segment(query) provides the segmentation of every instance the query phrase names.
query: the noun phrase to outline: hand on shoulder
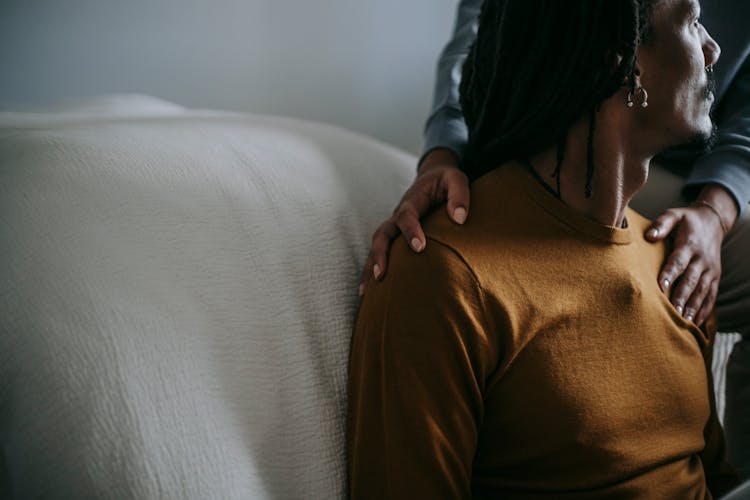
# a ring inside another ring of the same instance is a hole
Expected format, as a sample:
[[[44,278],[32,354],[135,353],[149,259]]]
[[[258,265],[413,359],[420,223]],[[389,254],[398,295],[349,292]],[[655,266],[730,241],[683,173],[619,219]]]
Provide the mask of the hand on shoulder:
[[[404,195],[390,218],[383,222],[374,233],[371,248],[360,280],[359,295],[363,295],[371,279],[380,280],[385,274],[387,266],[387,255],[393,240],[401,233],[409,245],[415,252],[421,252],[426,247],[426,239],[420,223],[420,218],[427,214],[430,209],[447,201],[448,216],[456,223],[463,224],[467,218],[470,198],[468,177],[459,169],[459,159],[453,151],[443,148],[438,148],[429,152],[420,164],[416,178]]]

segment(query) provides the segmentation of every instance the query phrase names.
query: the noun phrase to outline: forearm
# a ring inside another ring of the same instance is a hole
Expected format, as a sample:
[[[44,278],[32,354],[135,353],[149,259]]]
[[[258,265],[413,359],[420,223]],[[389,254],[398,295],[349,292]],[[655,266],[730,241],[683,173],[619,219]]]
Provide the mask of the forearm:
[[[731,230],[739,215],[739,207],[732,193],[721,184],[712,183],[704,185],[692,205],[698,207],[705,206],[711,210],[717,218],[723,230],[725,236]]]
[[[476,37],[479,14],[483,0],[462,0],[459,5],[452,38],[443,50],[438,62],[432,110],[425,126],[423,158],[432,150],[439,147],[450,149],[460,158],[466,143],[468,134],[459,102],[459,88],[462,66]]]

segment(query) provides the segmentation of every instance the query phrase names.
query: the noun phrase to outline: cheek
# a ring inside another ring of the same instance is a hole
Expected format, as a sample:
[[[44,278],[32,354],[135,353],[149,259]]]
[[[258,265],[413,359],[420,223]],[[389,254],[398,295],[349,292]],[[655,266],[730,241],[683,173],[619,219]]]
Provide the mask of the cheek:
[[[654,69],[650,78],[643,78],[642,82],[649,94],[649,106],[655,106],[670,115],[678,114],[687,107],[693,107],[702,95],[702,90],[705,85],[705,80],[702,76],[702,62],[693,57],[688,57],[684,52],[670,59],[666,59],[662,65]]]

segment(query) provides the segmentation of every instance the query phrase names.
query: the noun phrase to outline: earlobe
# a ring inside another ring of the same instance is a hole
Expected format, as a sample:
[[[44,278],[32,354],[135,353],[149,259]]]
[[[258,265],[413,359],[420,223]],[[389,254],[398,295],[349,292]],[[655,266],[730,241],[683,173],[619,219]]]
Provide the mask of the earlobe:
[[[624,86],[629,88],[629,89],[626,99],[626,105],[629,109],[634,107],[634,97],[640,96],[640,105],[643,109],[649,106],[648,98],[648,94],[645,88],[641,84],[641,72],[637,62],[633,69],[632,75],[626,76],[624,83]]]
[[[639,66],[637,62],[633,66],[632,72],[628,75],[626,75],[623,81],[623,86],[628,87],[632,90],[635,91],[636,88],[640,87],[640,81],[641,71]]]

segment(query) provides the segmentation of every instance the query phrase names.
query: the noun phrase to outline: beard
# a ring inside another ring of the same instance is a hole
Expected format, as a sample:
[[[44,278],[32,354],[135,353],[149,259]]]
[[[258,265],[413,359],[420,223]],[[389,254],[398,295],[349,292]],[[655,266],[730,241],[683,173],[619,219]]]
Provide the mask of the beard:
[[[704,155],[709,153],[716,144],[718,135],[718,129],[714,119],[715,100],[709,112],[709,116],[711,123],[711,127],[710,131],[703,131],[696,134],[682,145],[669,149],[682,149],[687,150]],[[713,70],[706,69],[707,79],[705,87],[702,92],[704,99],[707,101],[715,97],[716,83]]]
[[[699,153],[703,155],[710,153],[717,141],[718,133],[718,128],[712,116],[711,118],[711,128],[710,132],[697,134],[684,145],[680,148],[688,149]]]

